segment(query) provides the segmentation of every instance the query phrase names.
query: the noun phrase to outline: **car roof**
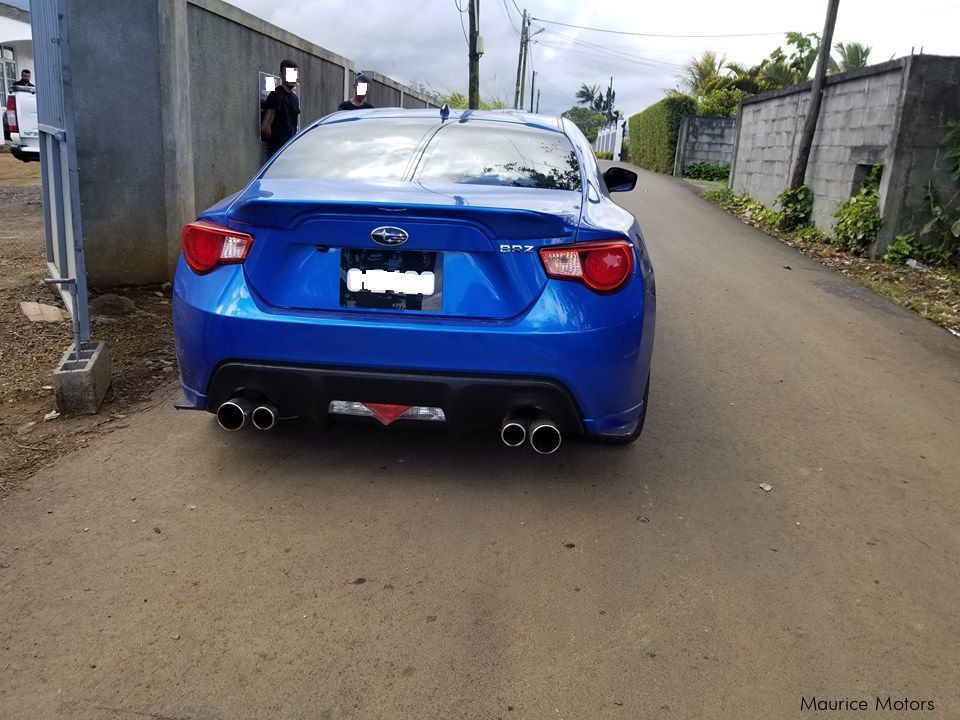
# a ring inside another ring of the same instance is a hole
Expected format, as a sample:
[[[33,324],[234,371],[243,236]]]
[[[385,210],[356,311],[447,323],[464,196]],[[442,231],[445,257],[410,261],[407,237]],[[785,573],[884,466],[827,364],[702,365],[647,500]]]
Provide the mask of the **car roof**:
[[[480,110],[450,109],[447,122],[468,122],[476,120],[505,122],[564,132],[560,117],[526,112],[511,109],[495,110]],[[401,118],[417,118],[441,120],[440,108],[412,109],[389,107],[358,110],[338,111],[324,118],[321,123],[326,124],[350,120]]]

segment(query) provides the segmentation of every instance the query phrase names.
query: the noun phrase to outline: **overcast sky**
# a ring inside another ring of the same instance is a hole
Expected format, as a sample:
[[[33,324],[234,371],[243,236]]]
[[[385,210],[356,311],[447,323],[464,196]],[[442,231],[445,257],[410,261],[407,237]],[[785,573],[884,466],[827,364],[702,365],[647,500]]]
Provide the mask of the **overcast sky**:
[[[536,18],[592,27],[665,35],[774,33],[758,37],[665,38],[635,37],[590,31],[534,21],[532,29],[547,28],[536,36],[533,48],[533,68],[537,70],[541,112],[558,113],[574,104],[573,96],[582,82],[605,86],[613,74],[618,106],[629,116],[661,98],[665,90],[675,87],[683,63],[706,48],[717,50],[732,60],[755,64],[781,43],[786,30],[821,33],[827,0],[728,0],[674,0],[666,2],[590,0],[516,0]],[[374,69],[403,82],[418,80],[437,90],[467,92],[467,51],[461,24],[468,22],[453,0],[301,0],[295,3],[278,0],[229,0],[236,5],[354,61],[360,69]],[[960,0],[841,0],[835,41],[859,41],[872,46],[871,63],[911,53],[911,47],[933,54],[960,55]],[[481,30],[486,52],[480,62],[482,96],[500,96],[512,105],[518,50],[519,13],[512,0],[481,0]]]

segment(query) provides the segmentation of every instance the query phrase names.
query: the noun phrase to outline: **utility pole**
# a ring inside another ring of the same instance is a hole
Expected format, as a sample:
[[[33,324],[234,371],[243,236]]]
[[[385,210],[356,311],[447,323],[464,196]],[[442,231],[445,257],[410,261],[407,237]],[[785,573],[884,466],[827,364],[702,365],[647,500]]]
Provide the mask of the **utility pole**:
[[[820,112],[827,68],[838,10],[839,0],[828,0],[827,14],[809,99],[807,113],[801,133],[796,159],[791,174],[789,188],[794,189],[804,184],[807,167]]]
[[[530,112],[533,113],[534,109],[534,95],[536,79],[537,71],[534,70],[532,73],[531,83],[530,108]]]
[[[479,20],[479,0],[469,0],[469,67],[468,105],[470,109],[479,109],[479,62],[480,54],[478,47],[479,32],[478,28]]]
[[[540,95],[540,91],[538,88],[537,92],[536,107],[536,112],[539,113]]]
[[[613,111],[613,77],[611,75],[606,99],[607,101],[607,120],[612,115]]]
[[[516,83],[515,88],[514,109],[520,109],[521,85],[523,74],[523,65],[528,26],[528,20],[527,11],[523,10],[523,15],[520,39],[517,72]]]

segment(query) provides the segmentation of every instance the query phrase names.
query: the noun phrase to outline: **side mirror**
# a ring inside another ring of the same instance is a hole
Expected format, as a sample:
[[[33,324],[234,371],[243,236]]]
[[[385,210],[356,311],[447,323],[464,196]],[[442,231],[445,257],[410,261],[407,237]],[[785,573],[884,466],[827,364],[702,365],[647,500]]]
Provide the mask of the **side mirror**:
[[[603,178],[609,192],[627,192],[634,189],[638,180],[638,174],[624,168],[614,166],[607,169],[603,174]]]

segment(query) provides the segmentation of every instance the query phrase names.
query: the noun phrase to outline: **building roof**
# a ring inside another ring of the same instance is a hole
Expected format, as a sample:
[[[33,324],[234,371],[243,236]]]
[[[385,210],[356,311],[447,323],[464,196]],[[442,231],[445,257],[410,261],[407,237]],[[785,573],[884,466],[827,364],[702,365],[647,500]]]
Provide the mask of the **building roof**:
[[[10,18],[21,22],[30,23],[29,4],[29,0],[5,0],[0,3],[0,16]]]

